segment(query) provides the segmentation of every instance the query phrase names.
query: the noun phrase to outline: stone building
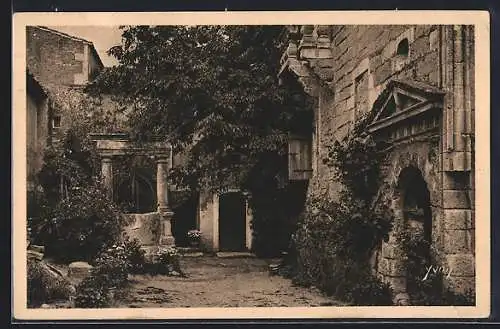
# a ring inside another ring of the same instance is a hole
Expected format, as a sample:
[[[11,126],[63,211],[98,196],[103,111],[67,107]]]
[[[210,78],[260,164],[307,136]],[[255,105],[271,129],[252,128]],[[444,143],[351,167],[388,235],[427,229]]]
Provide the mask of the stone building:
[[[335,198],[339,187],[332,174],[331,169],[322,163],[328,148],[335,140],[340,141],[349,132],[360,115],[374,110],[374,119],[366,130],[376,138],[392,142],[383,170],[384,187],[380,191],[378,201],[390,205],[396,217],[394,229],[412,226],[424,231],[431,239],[439,264],[432,264],[452,270],[446,282],[451,289],[460,292],[475,285],[474,227],[474,30],[472,26],[393,25],[389,26],[336,25],[332,26],[288,26],[290,42],[283,56],[280,78],[300,80],[305,91],[315,99],[314,120],[314,134],[304,137],[307,141],[303,152],[310,150],[310,160],[297,168],[310,174],[299,178],[292,169],[291,179],[309,179],[308,195],[320,194]],[[374,271],[391,284],[396,293],[406,293],[406,271],[393,233],[388,242],[383,243],[374,260]]]
[[[26,115],[27,147],[27,189],[29,193],[36,189],[36,174],[42,168],[43,151],[47,145],[50,132],[47,93],[33,76],[28,72],[26,73],[27,85],[27,111]]]
[[[57,137],[58,131],[67,124],[61,114],[51,107],[50,92],[53,86],[65,86],[69,88],[80,88],[92,79],[104,67],[95,48],[91,42],[45,27],[35,26],[27,26],[26,31],[27,94],[27,126],[28,190],[34,190],[36,173],[41,169],[44,151]]]

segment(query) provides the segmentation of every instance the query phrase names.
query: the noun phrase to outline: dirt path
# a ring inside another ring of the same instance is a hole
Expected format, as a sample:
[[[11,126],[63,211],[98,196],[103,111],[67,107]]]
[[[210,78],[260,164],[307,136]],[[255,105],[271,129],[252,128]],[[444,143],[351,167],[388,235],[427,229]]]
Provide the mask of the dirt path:
[[[133,277],[133,281],[129,292],[118,300],[118,307],[135,307],[139,308],[152,307],[243,307],[304,306],[315,306],[338,305],[335,301],[323,295],[318,290],[292,286],[291,281],[279,276],[269,276],[268,267],[268,261],[254,258],[246,258],[228,259],[213,257],[202,257],[198,258],[183,258],[181,262],[182,267],[188,278],[176,277],[140,275]]]

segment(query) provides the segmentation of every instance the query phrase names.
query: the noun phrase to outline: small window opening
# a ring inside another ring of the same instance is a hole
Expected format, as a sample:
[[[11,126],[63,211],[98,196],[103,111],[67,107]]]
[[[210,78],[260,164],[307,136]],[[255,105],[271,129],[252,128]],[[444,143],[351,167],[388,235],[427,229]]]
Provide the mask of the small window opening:
[[[52,128],[60,128],[61,124],[61,117],[59,116],[54,116],[52,119]]]
[[[407,37],[398,44],[397,51],[397,55],[406,56],[408,56],[409,52],[409,45]]]

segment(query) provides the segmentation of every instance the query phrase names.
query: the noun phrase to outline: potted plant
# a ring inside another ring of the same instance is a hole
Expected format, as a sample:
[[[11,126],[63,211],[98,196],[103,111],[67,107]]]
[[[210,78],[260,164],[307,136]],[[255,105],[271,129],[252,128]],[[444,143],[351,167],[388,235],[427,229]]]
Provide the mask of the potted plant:
[[[195,229],[191,230],[190,229],[187,233],[187,237],[189,242],[192,247],[199,247],[201,238],[201,233],[199,230]]]

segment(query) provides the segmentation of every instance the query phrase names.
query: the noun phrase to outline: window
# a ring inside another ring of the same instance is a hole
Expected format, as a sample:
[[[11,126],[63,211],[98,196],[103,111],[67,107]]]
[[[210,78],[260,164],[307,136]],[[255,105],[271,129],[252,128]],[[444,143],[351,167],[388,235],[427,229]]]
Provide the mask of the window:
[[[400,41],[397,47],[397,55],[407,57],[409,53],[409,43],[407,38],[404,38],[404,39]]]
[[[53,116],[52,121],[52,128],[56,128],[56,129],[61,127],[61,117],[57,115],[55,116]]]

